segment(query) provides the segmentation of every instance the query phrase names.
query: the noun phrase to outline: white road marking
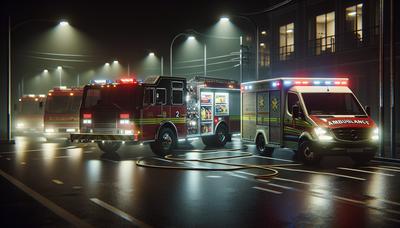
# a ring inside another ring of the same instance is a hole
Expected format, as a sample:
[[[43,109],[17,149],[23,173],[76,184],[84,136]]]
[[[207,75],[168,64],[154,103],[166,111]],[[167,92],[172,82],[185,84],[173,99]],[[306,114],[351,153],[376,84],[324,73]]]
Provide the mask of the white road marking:
[[[248,175],[253,176],[258,176],[255,174],[243,171],[236,171],[234,172]]]
[[[400,170],[400,167],[396,166],[381,166],[379,167],[390,168]]]
[[[282,192],[277,191],[269,189],[256,186],[255,186],[251,188],[259,190],[272,193],[277,194],[282,194]]]
[[[295,169],[280,167],[273,167],[276,169],[288,170],[289,171],[300,172],[316,174],[324,175],[335,176],[345,178],[357,180],[361,181],[365,181],[367,179],[362,178],[339,174],[326,172],[321,172],[306,170],[299,169]]]
[[[221,176],[213,175],[209,175],[205,177],[209,178],[221,178]]]
[[[73,226],[78,227],[93,227],[87,223],[69,212],[57,205],[43,196],[33,190],[18,180],[9,175],[1,170],[0,171],[0,175],[24,192],[57,215],[59,216],[73,225]]]
[[[60,180],[56,179],[52,179],[52,182],[59,185],[65,184]]]
[[[158,160],[171,163],[175,163],[173,161],[165,159],[154,157],[155,160]]]
[[[90,198],[91,201],[101,207],[108,210],[113,213],[130,222],[140,227],[152,227],[143,222],[138,219],[137,219],[123,211],[97,198]]]
[[[293,190],[294,188],[288,186],[280,185],[272,183],[268,183],[268,185],[276,187],[285,189],[289,190]]]
[[[120,163],[117,161],[109,159],[104,159],[104,158],[100,160],[114,163]]]
[[[38,152],[44,150],[41,148],[39,149],[26,150],[18,151],[12,151],[0,152],[0,154],[12,154],[17,152],[21,153],[30,152]],[[60,148],[55,148],[54,150],[72,149],[72,147],[58,147]],[[73,148],[78,148],[80,147],[73,146]]]
[[[291,160],[277,158],[267,157],[257,155],[253,155],[252,157],[263,158],[264,159],[275,160],[279,161],[294,162]]]
[[[229,175],[240,178],[245,179],[249,179],[247,177],[240,175],[232,173],[228,173]]]
[[[364,173],[375,174],[385,176],[391,176],[391,177],[395,175],[391,174],[390,174],[378,172],[369,171],[357,169],[349,168],[341,167],[337,167],[337,169],[349,171],[360,172]]]
[[[376,169],[389,171],[396,172],[400,172],[400,169],[387,168],[379,167],[372,166],[368,166],[366,167],[362,167],[365,168]]]
[[[69,156],[65,155],[66,156],[59,156],[53,157],[53,159],[58,159],[69,158],[73,156]],[[47,158],[50,159],[51,159],[51,158]]]

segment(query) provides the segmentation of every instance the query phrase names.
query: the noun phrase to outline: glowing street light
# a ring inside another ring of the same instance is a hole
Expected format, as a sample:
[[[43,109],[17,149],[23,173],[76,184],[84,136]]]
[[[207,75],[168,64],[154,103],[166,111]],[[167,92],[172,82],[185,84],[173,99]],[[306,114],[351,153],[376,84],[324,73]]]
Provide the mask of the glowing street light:
[[[222,22],[229,22],[230,21],[229,17],[223,16],[220,18],[221,23]]]
[[[48,73],[48,70],[46,69],[45,68],[43,72],[45,73]]]
[[[118,60],[115,60],[114,59],[113,64],[118,64],[119,63]]]
[[[190,41],[195,40],[195,37],[192,35],[190,35],[188,38],[188,40],[192,40]]]
[[[150,52],[149,55],[151,57],[155,56],[155,53],[154,52]]]
[[[105,66],[107,66],[107,67],[111,65],[107,62],[106,64],[105,62]]]
[[[68,26],[69,25],[68,21],[64,20],[60,21],[59,25],[62,26]]]

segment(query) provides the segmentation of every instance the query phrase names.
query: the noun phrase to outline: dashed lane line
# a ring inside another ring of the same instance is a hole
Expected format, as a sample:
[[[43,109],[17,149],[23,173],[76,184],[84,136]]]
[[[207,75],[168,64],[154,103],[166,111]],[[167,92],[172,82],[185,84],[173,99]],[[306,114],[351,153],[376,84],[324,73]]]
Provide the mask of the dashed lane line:
[[[221,178],[221,176],[213,175],[209,175],[205,177],[209,178]]]
[[[325,172],[320,172],[307,170],[297,169],[286,168],[282,167],[277,167],[276,165],[275,169],[279,169],[284,170],[298,172],[310,173],[314,174],[325,175],[334,176],[344,178],[357,180],[361,181],[365,181],[366,180],[365,178],[361,178],[352,176],[344,175],[335,173]]]
[[[256,155],[251,156],[254,157],[261,158],[265,159],[274,160],[280,161],[293,162],[292,160],[283,159],[277,158],[268,157]]]
[[[60,180],[56,179],[52,179],[52,182],[59,185],[63,185],[65,183]]]
[[[57,215],[76,227],[93,227],[81,219],[67,211],[43,196],[33,190],[18,180],[1,170],[0,171],[0,175],[6,179],[15,186],[24,192]]]
[[[282,194],[282,192],[277,191],[269,189],[256,186],[251,187],[254,189],[255,189],[271,193],[278,194]]]
[[[364,170],[349,168],[341,167],[337,167],[337,169],[349,171],[358,172],[372,174],[380,175],[384,176],[388,176],[392,177],[396,175],[379,172],[376,172]]]
[[[152,227],[150,226],[138,219],[137,219],[123,211],[101,200],[97,198],[90,198],[91,201],[99,206],[100,206],[105,209],[106,209],[111,212],[128,221],[140,227]]]
[[[362,167],[364,168],[375,169],[389,171],[396,172],[400,172],[400,169],[388,168],[382,167],[372,166],[368,166],[366,167]]]
[[[282,188],[288,190],[294,190],[294,188],[287,186],[276,184],[272,183],[268,183],[268,185],[275,187]]]

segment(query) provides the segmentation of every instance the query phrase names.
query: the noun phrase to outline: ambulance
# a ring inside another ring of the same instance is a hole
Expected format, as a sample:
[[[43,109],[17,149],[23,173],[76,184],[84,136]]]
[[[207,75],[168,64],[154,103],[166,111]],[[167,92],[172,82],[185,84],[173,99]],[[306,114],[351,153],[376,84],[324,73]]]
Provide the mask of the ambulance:
[[[44,104],[47,97],[43,94],[31,94],[25,95],[19,98],[18,103],[14,105],[15,121],[15,127],[16,133],[39,133],[43,132],[43,122]]]
[[[243,141],[255,143],[258,151],[262,154],[271,154],[275,148],[290,148],[307,164],[317,164],[323,156],[332,155],[348,155],[357,163],[365,163],[372,159],[377,151],[379,139],[379,130],[370,116],[370,109],[367,105],[364,109],[349,87],[349,80],[345,78],[277,78],[272,79],[241,83],[241,136]]]
[[[76,87],[68,87],[63,86],[59,87],[56,87],[48,91],[48,93],[44,111],[44,133],[45,137],[49,139],[56,138],[69,138],[70,133],[78,132],[79,128],[79,110],[81,102],[83,89]]]
[[[179,141],[193,140],[199,138],[208,146],[218,147],[223,146],[229,141],[232,133],[240,133],[240,107],[239,103],[240,97],[240,86],[238,82],[232,80],[218,79],[203,77],[195,77],[190,80],[182,77],[158,76],[147,77],[143,82],[139,82],[132,78],[125,78],[112,82],[94,83],[85,86],[80,111],[80,132],[71,134],[71,141],[90,142],[96,142],[102,151],[108,153],[116,152],[122,144],[130,144],[149,143],[151,148],[154,153],[161,156],[171,153]]]

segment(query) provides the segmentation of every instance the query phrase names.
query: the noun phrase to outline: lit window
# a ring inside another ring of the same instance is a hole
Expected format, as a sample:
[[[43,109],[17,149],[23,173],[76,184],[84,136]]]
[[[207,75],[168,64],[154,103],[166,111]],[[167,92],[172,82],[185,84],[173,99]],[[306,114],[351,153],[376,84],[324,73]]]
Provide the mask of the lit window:
[[[316,53],[317,55],[325,53],[330,53],[335,51],[335,12],[331,12],[329,13],[323,14],[316,17]]]
[[[353,34],[355,40],[362,41],[363,37],[362,29],[363,29],[362,15],[362,11],[363,5],[362,3],[346,8],[346,30],[352,34]]]
[[[269,67],[270,65],[270,47],[268,42],[264,43],[260,43],[260,66],[263,67]]]
[[[287,60],[292,58],[293,57],[294,49],[294,23],[291,23],[286,25],[280,26],[280,31],[279,50],[280,60]]]

